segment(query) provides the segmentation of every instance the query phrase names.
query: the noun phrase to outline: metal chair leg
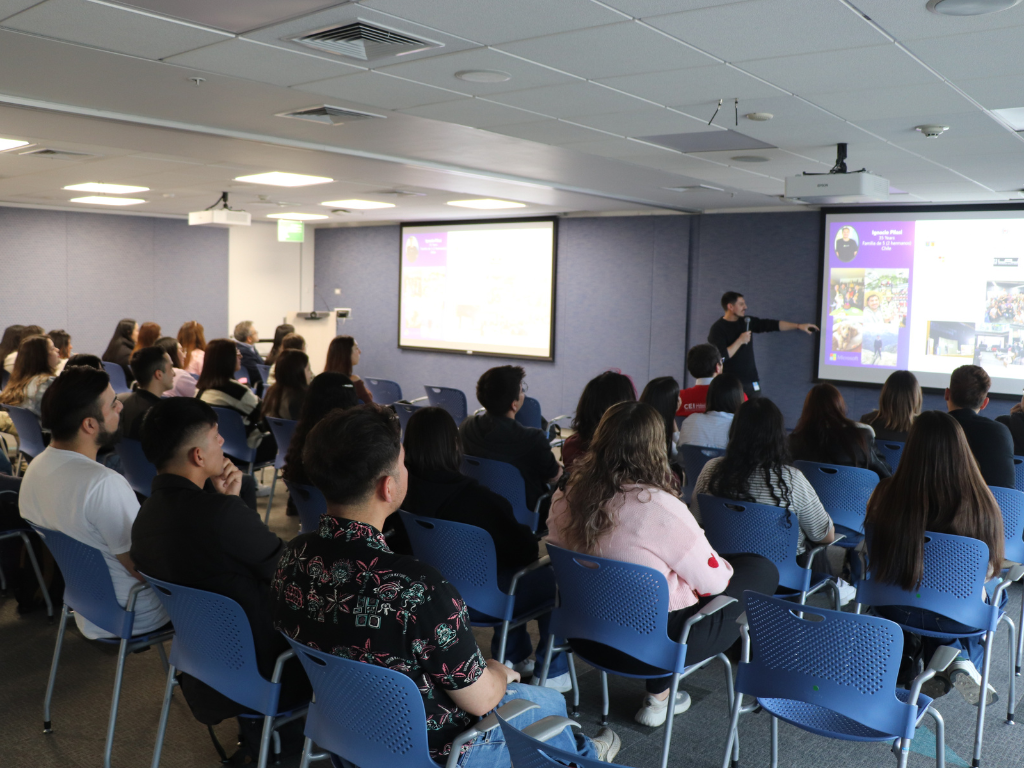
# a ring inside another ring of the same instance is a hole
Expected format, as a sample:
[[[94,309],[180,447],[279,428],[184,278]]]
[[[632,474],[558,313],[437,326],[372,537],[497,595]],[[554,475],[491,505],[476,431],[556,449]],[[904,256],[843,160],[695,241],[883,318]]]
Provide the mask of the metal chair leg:
[[[678,691],[681,678],[681,674],[675,673],[672,677],[672,683],[670,688],[664,739],[663,746],[663,751],[661,763],[661,768],[667,768],[668,762],[674,718],[675,699]]]
[[[608,676],[606,672],[602,670],[601,674],[602,688],[602,708],[600,724],[603,726],[607,726],[607,717],[609,713],[610,705],[610,700],[608,686]]]
[[[104,768],[111,768],[112,750],[121,690],[129,640],[125,638],[121,639],[115,677],[114,688],[108,724],[104,755]]]
[[[165,671],[165,672],[169,670],[170,666],[165,651],[163,642],[159,642],[161,643],[156,643],[156,647]]]
[[[537,684],[542,687],[545,686],[547,679],[554,647],[554,635],[549,635],[547,647],[541,671],[540,679]]]
[[[56,675],[68,616],[70,612],[68,606],[64,603],[62,610],[50,673],[44,699],[44,734],[52,733],[52,728],[50,710]]]
[[[733,742],[738,736],[738,722],[742,701],[742,694],[737,693],[735,698],[732,703],[730,718],[729,728],[723,761],[723,768],[730,768],[730,757],[733,750]]]
[[[273,731],[274,723],[274,716],[271,715],[263,717],[264,721],[258,763],[258,768],[266,768],[269,758],[271,735]]]
[[[940,713],[930,706],[925,710],[932,718],[936,727],[936,768],[945,768],[944,721]]]
[[[778,768],[779,735],[778,732],[778,719],[773,715],[771,718],[771,768]]]
[[[1005,613],[1000,619],[1007,624],[1009,634],[1008,641],[1009,663],[1011,668],[1008,668],[1008,704],[1006,724],[1010,725],[1014,725],[1016,692],[1015,691],[1015,683],[1016,677],[1012,667],[1014,663],[1016,655],[1016,637],[1017,629],[1012,621]]]
[[[173,687],[177,684],[175,678],[175,668],[169,665],[168,669],[167,678],[159,722],[153,758],[150,768],[158,768],[161,756],[162,748],[165,736],[166,726],[169,713],[169,709],[173,691]]]
[[[995,635],[992,631],[988,631],[985,636],[985,647],[980,694],[978,705],[978,712],[972,766],[977,768],[980,764],[984,727],[984,720],[987,703],[987,692],[992,656],[991,652]]]
[[[732,670],[732,665],[728,658],[723,654],[718,654],[717,658],[723,663],[726,675],[726,686],[728,710],[731,714],[735,699],[737,695],[734,690],[734,686]],[[739,737],[737,731],[732,739],[732,764],[733,768],[739,765]]]
[[[580,693],[576,671],[573,652],[570,650],[566,652],[572,686],[573,696],[573,706],[571,716],[575,718],[579,718],[579,711]]]
[[[499,639],[499,648],[497,657],[496,657],[499,662],[504,664],[506,655],[507,636],[509,631],[510,621],[506,620],[502,622]]]
[[[898,768],[906,768],[909,756],[910,740],[902,738],[899,740],[898,763]]]
[[[274,496],[278,476],[277,469],[274,467],[273,477],[266,510],[264,523],[269,526],[269,518]]]
[[[48,617],[53,619],[53,605],[30,540],[26,531],[21,532],[21,538],[27,550],[28,556],[46,605]]]
[[[1022,657],[1024,654],[1024,589],[1022,589],[1020,617],[1017,626],[1020,630],[1017,640],[1018,641],[1016,653],[1015,672],[1016,677],[1021,675]]]

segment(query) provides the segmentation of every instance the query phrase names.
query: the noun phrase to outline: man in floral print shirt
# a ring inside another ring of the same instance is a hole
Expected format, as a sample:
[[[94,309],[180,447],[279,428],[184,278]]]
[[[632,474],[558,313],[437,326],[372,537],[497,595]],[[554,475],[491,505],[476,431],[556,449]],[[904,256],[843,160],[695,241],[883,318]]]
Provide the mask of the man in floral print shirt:
[[[411,557],[392,554],[381,532],[386,517],[398,509],[406,493],[407,477],[397,418],[390,409],[371,404],[329,414],[307,436],[302,463],[311,481],[323,492],[329,505],[317,532],[298,536],[286,548],[271,586],[275,626],[293,638],[321,651],[400,671],[415,681],[423,696],[431,757],[442,762],[449,755],[453,738],[481,716],[511,699],[527,698],[541,706],[515,719],[518,728],[552,714],[565,715],[564,697],[550,689],[518,684],[519,674],[492,659],[485,661],[469,625],[467,607],[456,589],[432,567]],[[511,764],[498,728],[465,747],[459,764],[464,768],[503,768]],[[594,741],[566,729],[549,742],[554,746],[594,758],[610,760],[618,750],[619,738],[606,728]]]

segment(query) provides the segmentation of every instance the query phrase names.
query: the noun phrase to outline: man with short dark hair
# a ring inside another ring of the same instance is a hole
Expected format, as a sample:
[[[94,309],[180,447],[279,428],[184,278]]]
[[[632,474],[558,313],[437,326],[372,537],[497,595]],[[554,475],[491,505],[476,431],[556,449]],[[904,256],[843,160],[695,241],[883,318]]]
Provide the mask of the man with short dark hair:
[[[723,360],[716,345],[706,343],[697,345],[691,348],[687,355],[687,369],[689,373],[695,380],[694,386],[680,391],[680,405],[675,415],[685,419],[688,415],[706,412],[707,391],[712,380],[723,371]],[[747,401],[745,393],[742,400]]]
[[[301,535],[288,543],[272,584],[276,628],[303,643],[360,662],[388,667],[413,678],[422,693],[430,757],[441,762],[451,753],[453,738],[472,724],[472,716],[481,716],[512,699],[529,699],[539,706],[513,720],[518,729],[549,715],[565,715],[564,697],[549,689],[518,684],[519,674],[493,659],[485,662],[468,623],[468,609],[458,592],[436,569],[414,558],[392,553],[381,531],[387,518],[399,508],[406,494],[408,477],[397,416],[389,409],[374,403],[331,412],[308,433],[303,451],[303,468],[328,501],[317,531]],[[510,761],[500,728],[466,746],[459,768],[508,768]],[[610,761],[618,750],[619,738],[606,728],[593,741],[564,729],[549,742],[552,746],[588,757]],[[382,690],[377,701],[363,702],[368,707],[391,705]]]
[[[555,483],[561,475],[562,469],[552,452],[546,434],[540,429],[525,427],[514,419],[525,400],[525,370],[519,366],[506,365],[489,369],[479,378],[476,391],[477,399],[485,409],[485,413],[469,416],[459,428],[463,449],[466,455],[506,462],[515,466],[524,478],[526,490],[526,502],[530,510],[534,508],[539,498],[547,492],[547,485]],[[541,510],[542,521],[547,514]]]
[[[972,365],[964,365],[954,370],[944,395],[949,413],[961,426],[984,479],[987,485],[1014,488],[1015,480],[1013,457],[1013,438],[1008,428],[1003,424],[984,417],[979,414],[989,403],[988,393],[991,387],[991,379],[982,367]]]
[[[121,433],[123,437],[135,440],[141,440],[142,420],[147,411],[159,402],[163,394],[173,388],[174,373],[170,357],[161,347],[145,347],[132,354],[129,365],[136,379],[137,388],[123,400],[123,409],[121,415]]]
[[[252,321],[245,320],[236,324],[233,334],[237,347],[242,355],[242,367],[247,371],[249,384],[254,388],[262,389],[262,378],[256,365],[264,365],[264,360],[255,347],[255,343],[259,340],[259,334]]]
[[[98,450],[116,440],[121,409],[106,372],[87,367],[69,366],[50,386],[41,402],[42,426],[50,430],[52,438],[49,446],[30,463],[22,483],[19,501],[21,516],[28,522],[63,533],[100,551],[107,565],[119,605],[126,606],[130,589],[142,579],[130,554],[132,525],[138,513],[139,504],[129,484],[121,475],[96,461]],[[136,635],[152,632],[168,622],[168,617],[152,590],[143,590],[137,597],[133,630]],[[111,638],[110,634],[76,612],[74,616],[79,630],[89,639]]]
[[[856,257],[859,246],[857,240],[851,238],[852,229],[848,226],[843,226],[840,232],[841,237],[836,240],[835,245],[835,252],[840,261],[847,262],[851,261]]]

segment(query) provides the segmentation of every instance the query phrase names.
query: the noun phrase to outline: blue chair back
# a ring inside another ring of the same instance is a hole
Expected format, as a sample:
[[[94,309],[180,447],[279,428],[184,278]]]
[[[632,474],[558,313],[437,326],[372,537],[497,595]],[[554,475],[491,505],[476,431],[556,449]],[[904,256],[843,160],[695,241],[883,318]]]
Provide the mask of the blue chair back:
[[[698,477],[707,462],[713,458],[724,456],[725,449],[706,447],[687,444],[680,444],[678,448],[685,474],[686,483],[684,489],[684,501],[688,501],[692,494]]]
[[[947,534],[926,532],[924,544],[923,582],[912,590],[905,590],[896,585],[879,582],[869,573],[857,583],[857,602],[869,606],[904,606],[930,610],[973,629],[995,631],[999,616],[998,608],[989,605],[983,600],[984,586],[987,579],[989,552],[987,545],[979,540]],[[915,634],[945,636],[925,630],[914,630]],[[870,548],[867,555],[870,563]]]
[[[558,637],[596,641],[620,650],[641,661],[668,672],[681,673],[685,668],[686,647],[669,638],[667,628],[669,605],[668,583],[664,575],[655,569],[640,565],[578,553],[548,543],[547,548],[555,572],[559,599],[552,613],[551,633]],[[618,673],[587,660],[592,666]]]
[[[371,377],[364,377],[363,381],[376,403],[387,405],[395,403],[403,398],[400,385],[396,382],[379,378]]]
[[[274,463],[275,469],[283,469],[285,462],[285,458],[298,421],[271,417],[266,417],[267,422],[275,439],[277,447],[277,452]]]
[[[897,700],[895,692],[903,645],[903,633],[895,623],[881,618],[793,604],[780,599],[748,591],[743,595],[751,639],[751,661],[740,663],[736,679],[736,691],[764,699],[782,699],[809,703],[840,714],[876,731],[913,739],[917,714],[916,707]],[[822,713],[821,722],[828,728],[828,713]],[[785,702],[777,702],[780,710]]]
[[[137,493],[147,497],[151,495],[152,480],[157,476],[157,469],[148,460],[145,456],[140,442],[132,439],[122,438],[116,446],[116,452],[120,456],[125,476],[133,490]]]
[[[1000,508],[1003,520],[1004,532],[1004,558],[1017,563],[1024,563],[1024,517],[1024,492],[996,486],[988,486]]]
[[[146,576],[174,625],[175,635],[168,660],[174,667],[200,680],[234,701],[266,715],[277,714],[281,685],[264,679],[258,669],[254,642],[249,622],[240,605],[232,599],[212,592],[178,585]]]
[[[64,601],[67,606],[104,630],[120,638],[131,638],[135,612],[128,612],[118,604],[106,559],[100,551],[63,533],[32,524],[33,529],[42,537],[58,566],[65,581]]]
[[[513,768],[563,768],[567,765],[575,765],[582,768],[616,768],[616,764],[611,764],[560,750],[527,735],[517,729],[499,716],[496,716],[504,736]]]
[[[405,768],[439,768],[430,758],[427,740],[426,717],[421,694],[413,679],[398,671],[325,653],[287,638],[305,670],[316,697],[309,707],[304,733],[320,747],[354,764],[367,767],[398,766]]]
[[[787,589],[802,591],[809,589],[811,572],[799,566],[796,559],[799,536],[799,524],[796,513],[788,513],[784,508],[750,502],[725,499],[698,493],[698,504],[705,533],[710,544],[719,553],[725,556],[740,553],[758,554],[775,564],[779,572],[779,585]]]
[[[1014,456],[1013,458],[1015,478],[1015,490],[1024,491],[1024,457],[1020,456]]]
[[[411,405],[409,404],[394,403],[393,406],[398,417],[400,424],[403,440],[406,427],[410,418],[415,412],[424,406]]]
[[[110,383],[116,394],[120,394],[127,393],[131,391],[128,385],[124,370],[119,364],[110,362],[102,361],[103,367],[110,379]]]
[[[485,530],[466,524],[419,516],[400,510],[402,520],[416,558],[428,563],[438,570],[447,581],[454,585],[468,606],[477,611],[499,619],[512,620],[513,601],[498,588],[496,554],[493,539]]]
[[[236,460],[248,463],[254,461],[257,449],[247,446],[247,432],[241,414],[231,409],[220,407],[214,407],[218,420],[218,432],[224,440],[223,452]]]
[[[513,465],[499,461],[464,455],[461,465],[461,472],[508,500],[512,507],[517,521],[530,527],[536,533],[539,523],[539,515],[527,507],[525,482],[519,470]]]
[[[300,524],[299,534],[304,534],[313,532],[319,529],[319,521],[321,516],[327,512],[326,501],[321,491],[316,486],[285,482],[290,494],[299,514]]]
[[[797,461],[793,464],[803,473],[815,490],[822,504],[836,525],[858,534],[864,534],[864,523],[868,501],[878,483],[878,475],[872,470],[861,468],[806,461]]]
[[[466,396],[462,391],[454,388],[425,385],[425,391],[430,405],[443,408],[451,414],[457,425],[461,425],[468,415],[468,408]]]
[[[269,386],[269,379],[270,365],[256,364],[257,369],[263,384],[265,388]]]
[[[11,418],[18,432],[19,452],[33,458],[41,453],[45,448],[42,432],[38,418],[29,410],[13,406],[6,406],[7,411]]]
[[[901,459],[902,453],[905,447],[905,442],[882,440],[876,440],[876,447],[886,460],[893,472],[895,472]]]
[[[522,407],[516,414],[515,420],[524,426],[532,428],[541,429],[543,421],[541,407],[539,401],[532,397],[526,396]]]

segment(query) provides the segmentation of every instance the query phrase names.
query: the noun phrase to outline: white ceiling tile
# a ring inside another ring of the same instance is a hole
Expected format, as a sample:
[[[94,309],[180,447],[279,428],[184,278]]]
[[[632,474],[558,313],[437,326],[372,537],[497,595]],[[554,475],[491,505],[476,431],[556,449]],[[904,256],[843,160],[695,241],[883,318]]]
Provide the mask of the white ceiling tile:
[[[898,40],[905,41],[954,35],[959,36],[990,29],[1001,29],[1024,25],[1024,6],[1018,6],[998,13],[975,16],[945,16],[927,11],[925,2],[894,2],[890,0],[857,0],[856,6]]]
[[[864,47],[884,41],[884,37],[840,3],[820,0],[753,0],[646,19],[647,23],[727,61],[739,61],[850,47]]]
[[[1020,27],[957,35],[954,41],[947,38],[916,40],[906,43],[908,49],[944,76],[954,82],[960,79],[966,79],[1019,74],[1024,68],[1024,46],[1020,45],[1024,34]]]
[[[705,122],[661,108],[651,108],[649,109],[639,109],[629,112],[590,116],[578,118],[574,121],[594,128],[623,136],[636,137],[696,132],[710,130]]]
[[[977,111],[974,106],[944,83],[936,82],[931,84],[895,88],[881,87],[868,90],[839,93],[820,93],[809,97],[811,101],[848,120],[858,123],[868,120],[895,118],[912,115],[966,112]]]
[[[230,35],[107,5],[78,0],[48,0],[4,21],[3,26],[8,28],[112,51],[152,59],[159,59],[226,39]]]
[[[501,45],[499,49],[592,80],[649,72],[707,66],[716,61],[651,29],[631,21],[552,35]]]
[[[497,126],[487,129],[492,132],[536,142],[548,144],[563,144],[589,140],[603,136],[600,133],[556,120],[546,120],[537,122],[503,126]]]
[[[197,24],[238,33],[267,26],[284,20],[311,13],[336,4],[339,0],[289,0],[285,3],[278,0],[174,0],[121,0],[121,4],[151,10],[158,14],[187,20]]]
[[[479,128],[487,128],[492,126],[507,125],[537,121],[542,117],[534,113],[476,98],[462,100],[402,109],[403,113],[420,117]]]
[[[565,31],[612,23],[622,20],[622,15],[587,0],[514,0],[447,0],[443,2],[425,2],[421,0],[363,0],[362,5],[486,45],[491,45]]]
[[[853,142],[864,141],[869,138],[864,133],[845,121],[832,116],[797,98],[785,94],[769,98],[740,100],[738,127],[733,104],[725,103],[713,124],[737,131],[753,138],[784,148],[803,145],[827,145],[839,142]],[[760,122],[747,119],[744,115],[757,112],[765,112],[774,115],[770,121]],[[714,105],[710,105],[708,116],[713,112]],[[691,106],[688,111],[694,111]]]
[[[602,79],[601,83],[671,107],[684,107],[701,104],[717,104],[719,97],[727,100],[768,97],[782,94],[779,90],[726,65],[716,64],[711,66]],[[714,110],[708,111],[708,119]]]
[[[605,4],[623,12],[635,18],[643,18],[714,6],[725,5],[743,0],[601,0]]]
[[[974,99],[988,109],[1000,109],[1024,106],[1024,74],[1000,77],[990,77],[974,79],[954,79],[955,84]]]
[[[763,149],[763,150],[691,153],[695,158],[712,160],[743,172],[753,172],[778,178],[799,174],[806,171],[816,173],[827,172],[832,163],[818,163],[778,149]],[[734,157],[753,156],[768,158],[768,162],[751,163],[733,160]]]
[[[629,159],[634,157],[651,155],[653,149],[651,145],[619,138],[602,139],[561,144],[562,148],[615,159]]]
[[[944,183],[908,184],[904,190],[926,201],[941,202],[981,202],[991,200],[1005,200],[1009,196],[1004,193],[990,192],[968,181],[964,180],[958,182]]]
[[[7,18],[26,9],[38,4],[40,0],[0,0],[0,20]]]
[[[645,102],[591,83],[577,82],[567,84],[530,89],[508,93],[496,94],[490,97],[494,101],[556,117],[567,118],[643,109],[652,106]]]
[[[304,55],[293,51],[243,39],[233,39],[164,59],[168,63],[215,73],[283,86],[290,86],[358,72],[360,68],[310,55]]]
[[[297,89],[380,108],[398,110],[422,105],[468,98],[463,95],[421,84],[416,83],[374,72],[364,72],[300,85]]]
[[[418,59],[414,61],[382,67],[380,71],[435,86],[454,89],[474,95],[484,95],[569,82],[576,79],[552,70],[488,48],[476,48],[470,50]],[[454,74],[466,70],[487,70],[503,72],[511,76],[508,81],[499,83],[475,83],[457,79]]]

